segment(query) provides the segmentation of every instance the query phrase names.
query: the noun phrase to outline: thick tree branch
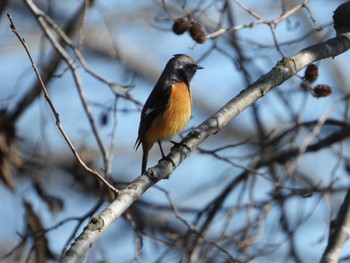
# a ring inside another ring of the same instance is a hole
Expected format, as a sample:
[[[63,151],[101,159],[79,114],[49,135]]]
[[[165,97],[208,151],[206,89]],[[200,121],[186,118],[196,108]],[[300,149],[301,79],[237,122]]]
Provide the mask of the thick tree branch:
[[[182,143],[186,144],[192,151],[208,137],[218,133],[224,127],[235,117],[241,112],[249,106],[265,95],[274,88],[278,86],[293,76],[309,64],[319,60],[336,56],[347,51],[350,47],[350,33],[345,33],[321,43],[304,49],[291,57],[282,59],[270,72],[262,76],[254,83],[245,89],[237,96],[230,101],[217,112],[191,132],[183,139]],[[162,179],[167,178],[175,168],[168,161],[161,161],[157,166],[152,169],[154,175]],[[171,157],[177,167],[186,157],[189,153],[180,146],[176,146],[167,157]]]
[[[216,134],[241,112],[276,87],[293,76],[309,64],[322,59],[334,57],[347,51],[350,47],[350,33],[345,33],[329,40],[304,49],[293,56],[282,60],[270,71],[244,90],[208,119],[187,135],[182,142],[188,146],[192,151],[205,140],[212,135]],[[78,262],[82,260],[91,246],[110,225],[112,223],[127,210],[130,205],[136,200],[149,188],[160,180],[169,177],[175,168],[172,163],[166,160],[161,160],[158,164],[147,171],[147,175],[141,175],[125,189],[121,191],[116,200],[113,202],[85,228],[83,232],[75,241],[60,262]],[[190,153],[184,147],[180,145],[173,148],[168,157],[172,159],[177,167]]]

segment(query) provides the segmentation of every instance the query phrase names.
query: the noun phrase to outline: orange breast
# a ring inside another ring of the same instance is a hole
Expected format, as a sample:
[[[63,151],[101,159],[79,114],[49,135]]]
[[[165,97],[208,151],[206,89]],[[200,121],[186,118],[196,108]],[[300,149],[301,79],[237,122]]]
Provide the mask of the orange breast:
[[[192,104],[190,91],[188,86],[183,83],[174,83],[172,89],[172,91],[169,98],[169,102],[167,106],[166,110],[163,115],[156,117],[152,123],[146,135],[148,143],[152,145],[158,140],[169,139],[184,129],[188,122],[191,114],[191,108]]]

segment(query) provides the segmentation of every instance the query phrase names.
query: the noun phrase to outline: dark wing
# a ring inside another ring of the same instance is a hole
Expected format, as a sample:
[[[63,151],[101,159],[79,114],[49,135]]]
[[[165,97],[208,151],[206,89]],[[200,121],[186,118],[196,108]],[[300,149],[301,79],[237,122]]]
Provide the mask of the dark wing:
[[[138,133],[138,137],[135,143],[135,148],[137,149],[141,143],[141,141],[146,132],[149,128],[155,118],[159,115],[165,111],[168,103],[172,87],[171,81],[158,81],[156,85],[149,96],[142,110],[140,124]]]

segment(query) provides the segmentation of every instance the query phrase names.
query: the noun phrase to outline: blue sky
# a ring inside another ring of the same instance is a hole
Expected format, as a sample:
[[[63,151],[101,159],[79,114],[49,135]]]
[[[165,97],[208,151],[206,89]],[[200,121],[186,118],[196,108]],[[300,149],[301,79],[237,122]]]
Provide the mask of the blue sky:
[[[168,59],[174,54],[185,53],[198,60],[205,70],[198,72],[191,83],[193,99],[193,114],[187,128],[195,127],[216,111],[248,85],[236,65],[236,52],[223,37],[215,41],[216,49],[204,58],[205,53],[212,49],[214,41],[209,40],[203,45],[196,45],[188,35],[176,36],[171,31],[171,22],[167,20],[168,16],[156,1],[133,2],[127,1],[97,1],[95,6],[85,19],[85,33],[90,35],[84,54],[90,67],[109,80],[125,85],[133,84],[130,94],[139,102],[144,103]],[[42,154],[48,165],[37,176],[46,181],[48,191],[59,196],[65,201],[65,212],[52,215],[47,212],[47,208],[36,196],[29,181],[24,178],[18,180],[16,193],[10,193],[0,185],[0,199],[4,200],[0,214],[7,222],[0,225],[0,236],[7,236],[10,243],[15,244],[17,238],[15,232],[23,230],[23,211],[20,207],[22,198],[30,200],[37,211],[42,211],[43,220],[48,226],[69,216],[78,216],[89,210],[97,197],[82,195],[74,190],[74,184],[64,172],[60,171],[51,174],[51,168],[57,163],[66,162],[71,154],[56,126],[45,100],[41,96],[21,117],[17,124],[18,135],[21,139],[20,145],[26,151]],[[113,143],[115,148],[111,173],[118,179],[129,181],[137,177],[140,169],[141,151],[134,152],[133,146],[137,136],[139,109],[133,104],[122,99],[118,100],[118,110],[129,110],[114,113],[104,107],[113,107],[115,97],[108,87],[79,68],[79,72],[96,121],[107,111],[108,125],[98,127],[105,145],[109,148]],[[241,170],[226,163],[195,152],[178,168],[170,180],[164,180],[158,184],[168,191],[178,206],[202,208]],[[331,85],[334,90],[332,96],[320,99],[305,95],[298,87],[300,80],[297,76],[277,88],[290,100],[295,113],[299,112],[303,121],[316,120],[328,111],[330,117],[341,118],[344,110],[339,102],[350,82],[350,76],[345,72],[350,60],[348,52],[338,57],[317,62],[320,73],[317,82]],[[0,106],[12,110],[36,78],[28,59],[9,27],[7,18],[4,14],[0,19],[0,74],[1,82]],[[325,245],[330,211],[340,205],[343,196],[337,194],[328,198],[316,195],[308,199],[293,198],[288,207],[291,224],[314,209],[312,214],[296,235],[298,247],[306,262],[318,260]],[[97,147],[86,118],[71,75],[62,64],[58,73],[66,72],[48,85],[51,97],[65,129],[77,148],[88,146],[100,159]],[[259,25],[236,32],[245,55],[249,60],[247,65],[253,81],[271,69],[282,57],[274,46],[271,33],[266,25]],[[303,157],[298,165],[305,174],[312,175],[312,180],[325,185],[337,177],[339,185],[349,185],[349,180],[338,165],[337,153],[339,149],[335,147],[333,151],[324,151]],[[37,63],[48,58],[50,46],[41,44],[42,39],[38,26],[24,7],[12,6],[9,10],[19,31],[26,40]],[[210,149],[240,142],[254,135],[255,127],[251,109],[246,109],[220,133],[204,143],[203,148]],[[291,125],[290,116],[276,89],[257,102],[267,132],[277,132]],[[121,263],[133,258],[135,236],[128,231],[123,241],[115,240],[115,233],[126,227],[125,219],[120,219],[101,239],[94,248],[97,255],[100,250],[105,251],[107,258],[116,258],[112,251],[102,249],[104,242],[113,243]],[[297,14],[276,27],[276,39],[282,43],[302,37],[313,28],[310,16]],[[318,25],[329,26],[333,12],[341,1],[310,1],[309,8]],[[281,46],[285,55],[292,55],[305,47],[335,36],[333,29],[328,26],[321,31],[292,44]],[[281,13],[281,7],[275,5],[276,1],[252,1],[241,1],[264,19],[276,19]],[[121,62],[93,49],[91,44],[116,41],[119,52],[138,74],[128,71]],[[283,244],[274,256],[284,254],[283,237],[272,235],[279,218],[273,207],[266,221],[264,241]],[[59,253],[74,225],[70,223],[50,233],[50,243],[54,251]],[[272,185],[262,177],[257,178],[258,189],[252,190],[254,199],[262,202],[268,198]],[[71,5],[79,5],[81,1],[63,1],[54,4],[56,19],[64,19],[74,11]],[[254,147],[237,147],[222,153],[228,157],[236,156],[236,161],[246,166],[249,160],[239,158],[252,152]],[[164,205],[169,204],[163,193],[155,188],[148,191],[143,198]],[[252,22],[254,18],[234,4],[236,25]],[[145,242],[144,253],[144,262],[150,262],[155,248],[151,242]],[[215,5],[209,6],[210,1],[203,1],[210,7],[205,14],[215,22],[217,18]],[[148,165],[155,165],[160,156],[158,148],[154,147]],[[236,215],[230,224],[233,229],[237,228],[247,215]],[[225,204],[228,208],[237,202],[240,193],[234,192]],[[111,142],[111,134],[115,128],[113,121],[117,122],[115,139]],[[213,232],[218,231],[222,226],[218,218],[218,225],[213,227]],[[107,18],[110,25],[109,32],[103,18]],[[134,58],[143,66],[132,64]],[[239,201],[249,202],[249,195]],[[344,148],[343,155],[349,154]],[[255,262],[265,262],[256,258]],[[297,141],[302,142],[303,136]],[[192,217],[184,214],[187,219]]]

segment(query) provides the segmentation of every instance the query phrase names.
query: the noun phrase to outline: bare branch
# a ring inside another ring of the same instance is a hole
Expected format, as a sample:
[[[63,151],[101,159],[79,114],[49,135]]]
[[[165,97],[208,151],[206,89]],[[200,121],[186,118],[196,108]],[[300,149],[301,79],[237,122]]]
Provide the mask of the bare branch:
[[[53,22],[49,23],[46,20],[46,14],[36,6],[32,0],[24,0],[30,10],[37,19],[40,25],[53,46],[61,56],[68,66],[72,73],[78,92],[81,101],[83,105],[83,107],[99,148],[101,152],[104,163],[106,177],[108,174],[107,168],[109,167],[109,162],[106,150],[104,146],[98,129],[94,118],[92,112],[91,108],[87,100],[83,86],[82,81],[77,71],[78,66],[74,62],[73,60],[62,46],[57,40],[55,36],[55,31],[51,30],[50,26]]]
[[[17,37],[23,46],[32,64],[34,70],[38,79],[46,100],[47,101],[52,112],[56,120],[56,124],[61,133],[71,150],[74,155],[77,159],[81,166],[88,172],[94,176],[104,184],[108,187],[108,189],[117,194],[118,190],[112,185],[102,176],[96,171],[90,168],[83,162],[75,148],[70,140],[63,127],[60,121],[59,115],[56,110],[50,98],[46,88],[44,84],[40,74],[37,68],[34,60],[32,57],[28,47],[24,39],[19,34],[13,22],[11,15],[7,14],[8,18],[10,22],[10,26],[13,32]]]
[[[350,47],[350,33],[339,35],[337,37],[304,49],[291,57],[282,59],[273,69],[244,90],[208,119],[191,132],[183,139],[181,143],[187,145],[192,151],[205,140],[209,137],[217,133],[222,129],[235,117],[241,112],[253,103],[265,95],[274,88],[290,78],[309,64],[322,59],[336,56],[347,51]],[[125,189],[121,190],[116,200],[109,205],[98,217],[90,223],[79,237],[75,241],[62,259],[62,262],[77,262],[84,257],[91,246],[110,225],[113,222],[136,200],[150,187],[156,183],[161,179],[168,178],[175,168],[171,162],[166,160],[161,160],[158,165],[148,169],[147,176],[143,175],[139,177]],[[173,163],[177,166],[190,154],[185,147],[180,145],[174,147],[167,157],[172,159]],[[150,177],[155,179],[150,181]]]
[[[339,257],[342,249],[345,243],[350,237],[350,190],[348,190],[343,202],[339,210],[336,220],[331,224],[329,237],[329,241],[321,260],[321,263],[335,263],[339,261]]]
[[[11,114],[11,119],[15,120],[21,116],[21,115],[31,104],[40,93],[41,89],[40,84],[37,80],[32,86],[29,90],[23,97],[16,106],[16,107]],[[42,67],[42,72],[41,74],[44,82],[47,86],[48,81],[51,79],[58,67],[63,57],[57,52],[52,55],[52,56]],[[81,22],[84,11],[86,8],[84,2],[82,7],[77,11],[67,23],[67,26],[61,31],[65,33],[60,35],[68,38],[74,36],[77,30],[78,26]],[[63,40],[63,37],[57,41],[64,47],[65,47],[68,42]]]

